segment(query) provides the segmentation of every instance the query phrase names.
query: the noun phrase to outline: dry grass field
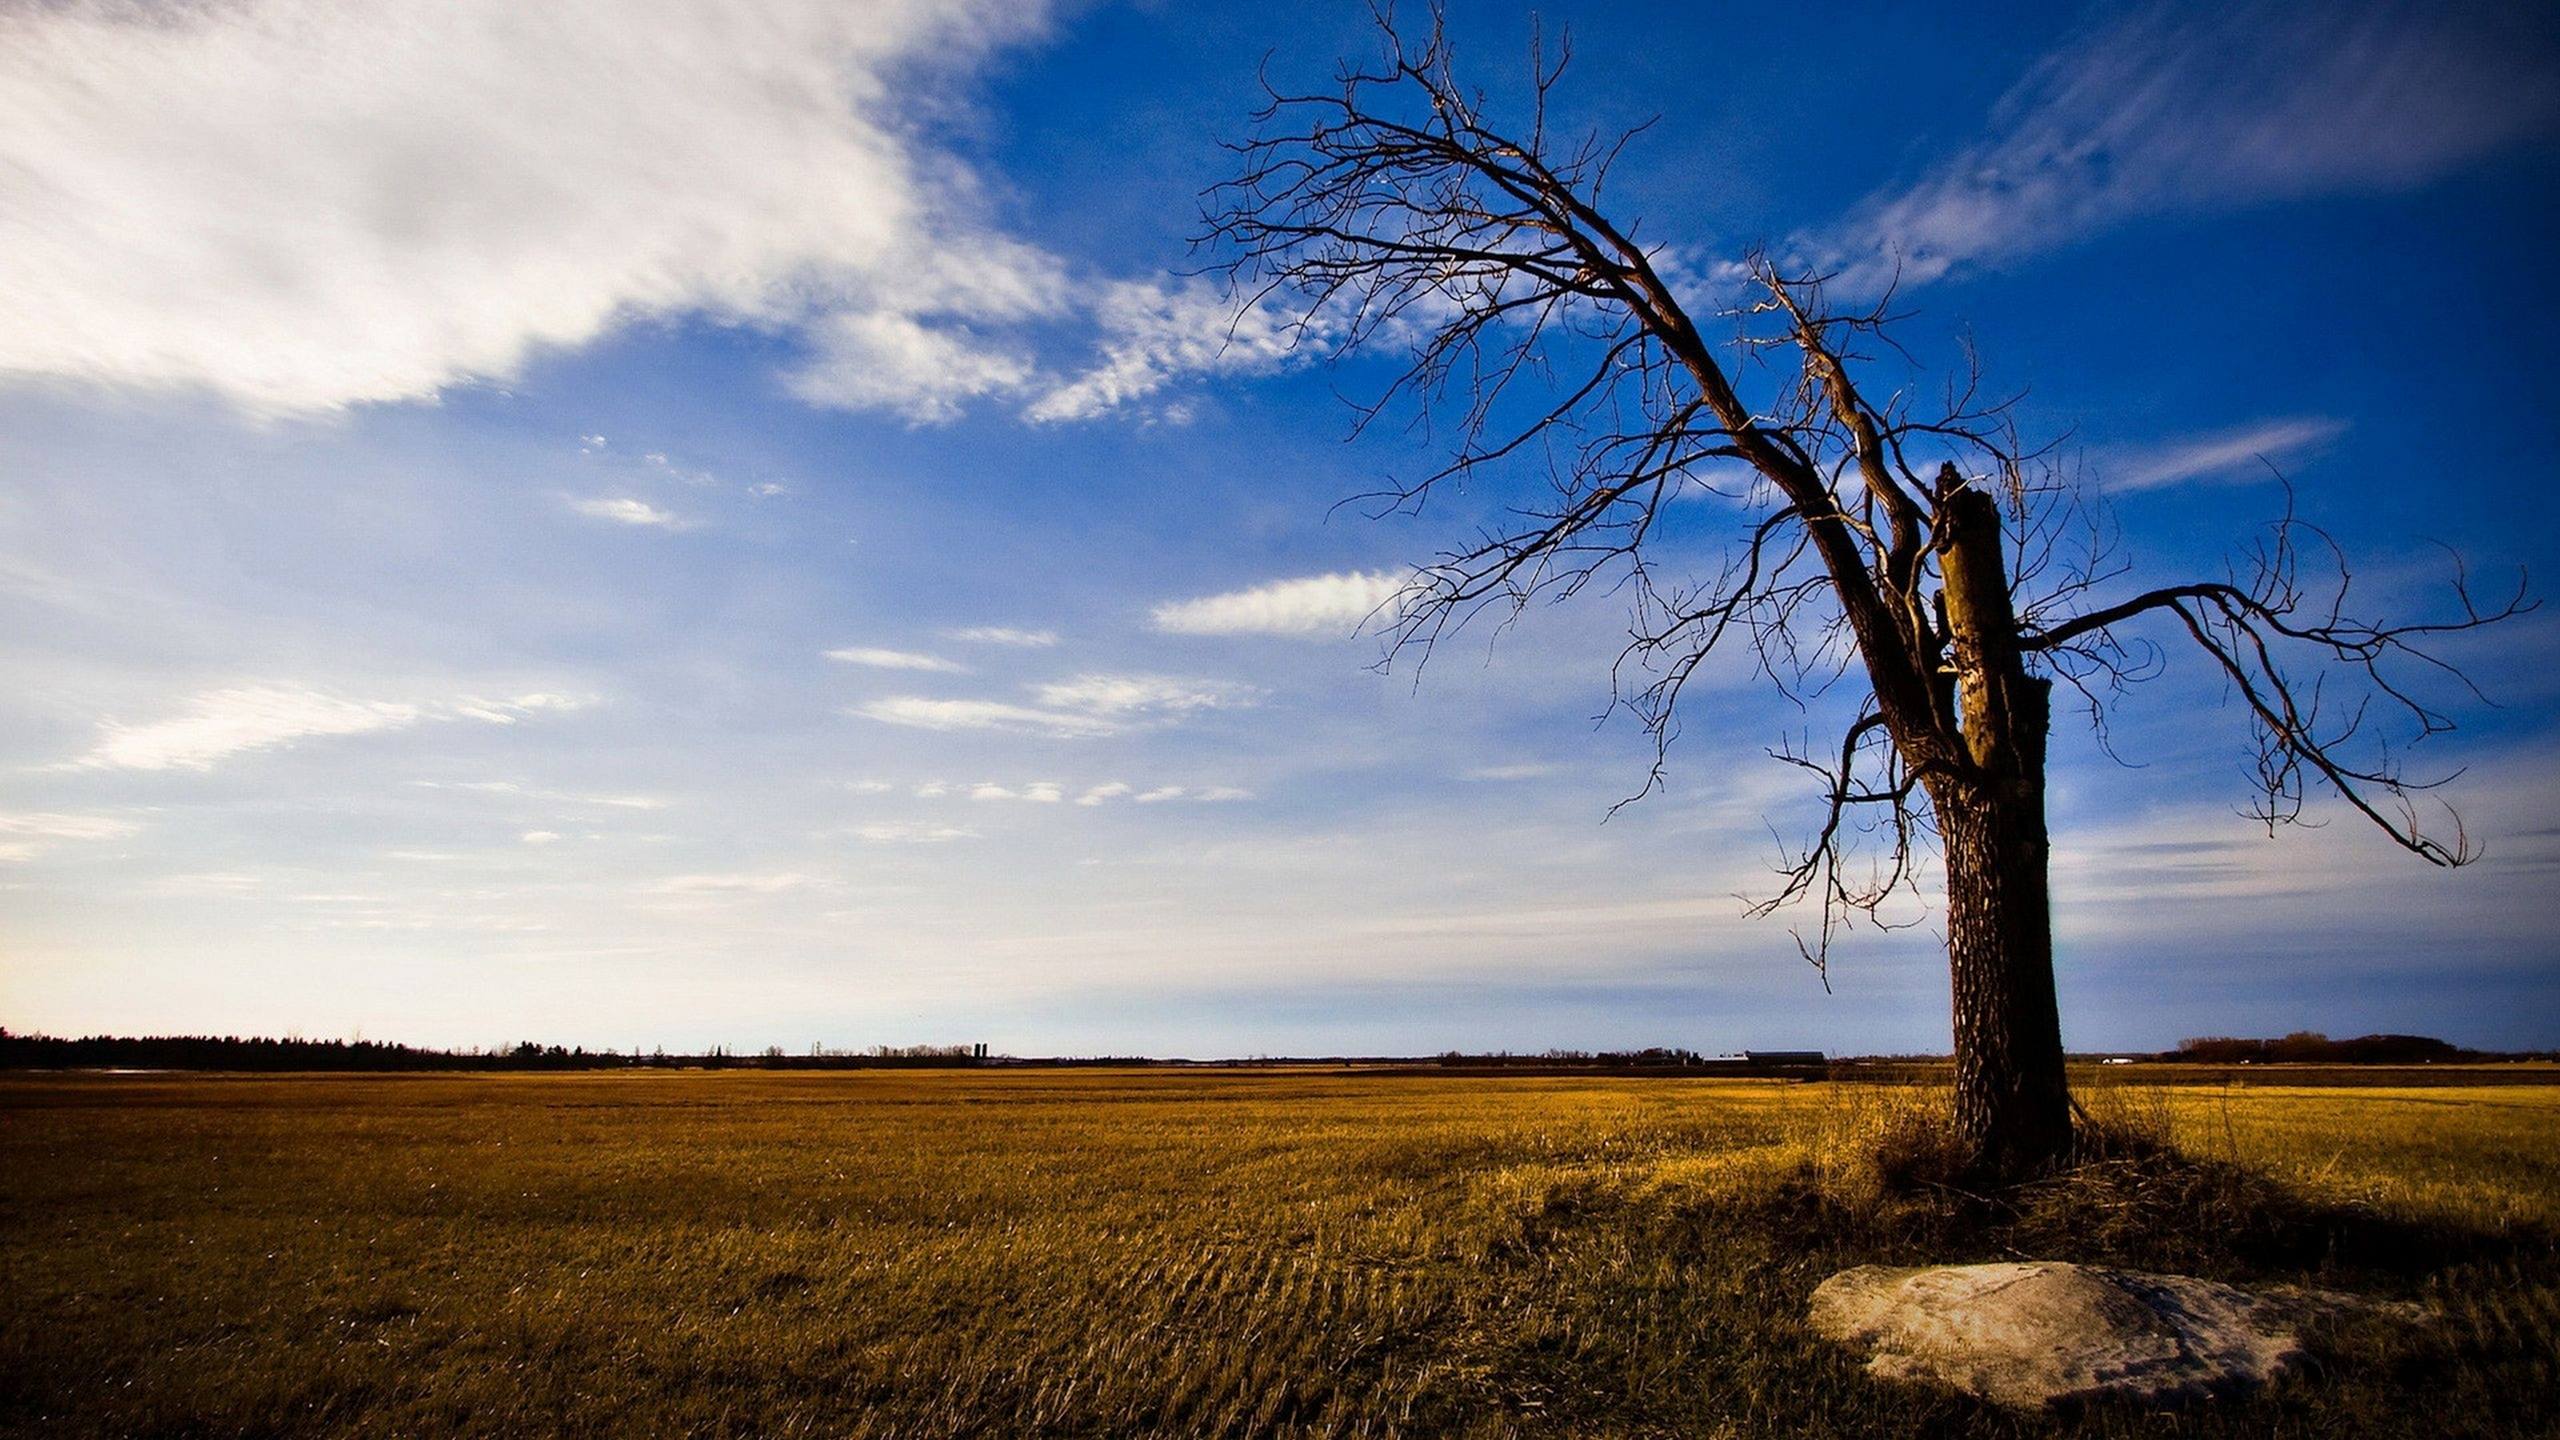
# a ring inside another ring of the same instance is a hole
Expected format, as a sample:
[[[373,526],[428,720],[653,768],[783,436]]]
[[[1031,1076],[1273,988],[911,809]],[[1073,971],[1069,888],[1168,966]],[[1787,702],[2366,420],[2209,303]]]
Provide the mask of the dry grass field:
[[[1562,1077],[1384,1077],[1301,1072],[965,1072],[651,1073],[433,1078],[74,1076],[0,1079],[0,1431],[49,1435],[1486,1435],[1659,1436],[2548,1434],[2560,1423],[2560,1087],[2182,1089],[2096,1094],[2093,1107],[2174,1135],[2195,1164],[2130,1163],[1987,1211],[1957,1195],[1895,1196],[1875,1175],[1875,1138],[1926,1093],[1840,1085]],[[2231,1278],[2295,1278],[2432,1302],[2442,1318],[2421,1332],[2347,1326],[2319,1336],[2323,1364],[2263,1395],[2153,1416],[2100,1410],[2030,1424],[1954,1396],[1883,1388],[1800,1328],[1810,1287],[1844,1263],[1989,1258],[2014,1252],[2164,1265]]]

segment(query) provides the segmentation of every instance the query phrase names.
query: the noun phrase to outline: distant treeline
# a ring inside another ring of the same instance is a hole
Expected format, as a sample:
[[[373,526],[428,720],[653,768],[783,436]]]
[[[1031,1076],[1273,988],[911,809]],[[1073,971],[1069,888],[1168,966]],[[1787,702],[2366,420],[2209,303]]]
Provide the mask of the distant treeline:
[[[81,1068],[200,1070],[396,1072],[506,1070],[536,1071],[629,1068],[710,1068],[819,1069],[948,1067],[993,1063],[983,1045],[880,1046],[861,1052],[812,1047],[808,1054],[792,1055],[776,1047],[745,1056],[720,1046],[694,1054],[601,1050],[526,1042],[489,1048],[430,1049],[380,1041],[221,1036],[89,1037],[73,1038],[16,1034],[0,1028],[0,1069]]]
[[[1070,1068],[1156,1066],[1222,1068],[1271,1065],[1313,1065],[1387,1069],[1724,1071],[1795,1070],[1822,1064],[1812,1052],[1768,1052],[1748,1058],[1711,1058],[1689,1049],[1661,1047],[1620,1051],[1553,1049],[1537,1052],[1447,1052],[1434,1056],[1262,1056],[1249,1060],[1175,1060],[1127,1055],[1066,1056],[1032,1059],[990,1054],[985,1044],[887,1046],[852,1051],[816,1045],[795,1054],[775,1045],[748,1054],[717,1046],[695,1053],[601,1050],[526,1042],[488,1047],[436,1049],[380,1041],[222,1036],[64,1037],[18,1034],[0,1028],[0,1069],[84,1069],[377,1072],[556,1071],[647,1068],[731,1068],[773,1070],[1027,1066]]]
[[[2432,1037],[2380,1034],[2337,1040],[2320,1033],[2304,1031],[2273,1039],[2206,1037],[2188,1039],[2163,1058],[2174,1061],[2227,1064],[2252,1063],[2389,1064],[2451,1063],[2492,1058]]]
[[[1085,1056],[1030,1059],[990,1054],[983,1044],[876,1046],[857,1051],[815,1046],[796,1054],[774,1045],[748,1054],[718,1046],[699,1052],[593,1050],[527,1042],[483,1048],[434,1049],[380,1041],[221,1036],[65,1037],[16,1034],[0,1028],[0,1069],[87,1069],[376,1072],[553,1071],[653,1068],[821,1070],[995,1066],[1081,1067],[1314,1065],[1406,1070],[1612,1071],[1801,1074],[1855,1061],[1829,1062],[1817,1052],[1747,1052],[1743,1057],[1710,1057],[1686,1048],[1655,1047],[1626,1051],[1444,1052],[1435,1056],[1262,1056],[1249,1060],[1169,1060],[1139,1056]],[[2204,1064],[2420,1065],[2532,1057],[2483,1054],[2423,1036],[2373,1035],[2337,1040],[2310,1031],[2275,1039],[2196,1037],[2155,1059]],[[1943,1066],[1943,1057],[1912,1057],[1909,1064]]]
[[[1655,1047],[1631,1051],[1590,1051],[1570,1049],[1554,1049],[1533,1053],[1496,1052],[1472,1053],[1449,1051],[1434,1058],[1438,1065],[1448,1068],[1573,1067],[1634,1068],[1689,1067],[1707,1063],[1706,1057],[1687,1049]]]

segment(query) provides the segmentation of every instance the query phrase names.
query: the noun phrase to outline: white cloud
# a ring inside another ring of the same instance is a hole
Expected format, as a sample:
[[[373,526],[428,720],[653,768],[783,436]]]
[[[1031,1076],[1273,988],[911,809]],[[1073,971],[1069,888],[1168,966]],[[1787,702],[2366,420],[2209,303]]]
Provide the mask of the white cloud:
[[[90,840],[118,838],[134,833],[140,828],[134,821],[112,816],[35,812],[0,815],[0,834],[28,836],[51,840]]]
[[[912,728],[947,731],[988,731],[1043,735],[1060,738],[1095,738],[1168,722],[1200,710],[1251,706],[1261,692],[1235,684],[1152,675],[1089,674],[1033,687],[1036,706],[989,700],[901,696],[869,701],[846,712],[857,717]]]
[[[1255,689],[1226,682],[1191,680],[1159,675],[1085,674],[1066,681],[1040,685],[1035,692],[1043,705],[1110,715],[1179,713],[1207,709],[1248,707],[1260,697]]]
[[[935,844],[976,837],[977,832],[967,827],[900,823],[876,823],[859,826],[851,833],[867,843],[884,844]]]
[[[877,780],[862,780],[847,783],[846,788],[853,793],[869,795],[885,794],[895,788],[890,782]]]
[[[1805,244],[1815,257],[1845,267],[1844,285],[1871,292],[1897,273],[1905,283],[1930,281],[1967,262],[1993,262],[2070,242],[2134,215],[2322,194],[2390,191],[2425,183],[2501,146],[2550,128],[2560,109],[2551,48],[2520,7],[2259,3],[2208,9],[2145,7],[2040,62],[1994,109],[1991,136],[1904,188],[1871,196],[1830,237]]]
[[[721,483],[716,475],[704,470],[692,469],[679,465],[663,452],[649,452],[642,457],[644,463],[660,474],[698,488],[717,488]]]
[[[964,328],[929,325],[910,315],[875,313],[833,314],[811,327],[818,354],[789,377],[788,388],[799,398],[822,406],[890,411],[920,425],[956,419],[967,401],[1019,390],[1031,380],[1035,366],[1027,355],[986,343]]]
[[[564,804],[638,810],[664,809],[667,802],[657,797],[632,795],[597,795],[538,788],[507,780],[453,781],[412,780],[409,784],[418,788],[459,791]],[[456,712],[472,718],[487,718],[477,710]]]
[[[1115,734],[1124,728],[1120,723],[1094,715],[1048,710],[1000,702],[905,696],[869,701],[847,712],[862,718],[904,727],[942,731],[992,731],[1046,735],[1064,738],[1090,738]]]
[[[0,840],[0,862],[24,862],[49,852],[62,842],[80,842],[120,838],[134,833],[141,827],[135,822],[115,816],[69,814],[54,812],[27,812],[14,814],[0,813],[0,837],[14,837]]]
[[[1254,799],[1252,792],[1232,786],[1187,787],[1176,785],[1153,788],[1142,792],[1127,782],[1113,781],[1090,785],[1072,801],[1079,807],[1094,808],[1129,797],[1146,804],[1182,799],[1200,803],[1222,803]],[[1037,781],[1015,785],[986,781],[959,788],[958,792],[975,801],[1056,804],[1064,802],[1069,787],[1061,782]],[[954,788],[936,781],[914,792],[921,798],[935,798],[952,793]]]
[[[532,830],[524,833],[520,838],[522,843],[530,845],[545,845],[557,842],[563,838],[558,832],[543,830]]]
[[[94,747],[67,768],[156,770],[175,769],[203,770],[231,755],[289,744],[307,738],[350,735],[407,728],[423,721],[469,719],[487,723],[512,723],[524,713],[577,708],[583,701],[546,692],[505,700],[470,699],[435,704],[351,700],[310,689],[280,685],[252,685],[207,692],[192,698],[178,716],[138,726],[107,720]]]
[[[2348,428],[2343,421],[2314,417],[2265,420],[2238,428],[2182,438],[2141,449],[2120,451],[2100,459],[2099,477],[2108,490],[2127,492],[2163,488],[2191,481],[2269,478],[2267,463],[2282,467],[2333,440]]]
[[[1134,792],[1130,786],[1118,783],[1098,788],[1079,799],[1078,804],[1098,805],[1109,799],[1130,796],[1134,803],[1151,805],[1183,800],[1195,803],[1215,804],[1247,801],[1255,798],[1253,792],[1237,787],[1219,785],[1205,786],[1165,785]]]
[[[721,0],[416,0],[251,0],[172,7],[69,0],[0,13],[0,291],[0,373],[121,387],[206,389],[269,416],[431,396],[454,383],[512,375],[540,350],[577,346],[641,317],[693,314],[766,327],[814,326],[816,356],[793,382],[811,398],[934,419],[960,399],[1023,383],[1019,362],[954,327],[1048,312],[1062,283],[1050,258],[991,231],[965,167],[932,149],[924,128],[956,73],[1046,24],[1045,6],[1008,0],[770,0],[745,14]]]
[[[629,497],[596,497],[570,501],[570,508],[581,515],[627,525],[675,530],[688,528],[688,523],[676,514],[641,500]]]
[[[882,669],[940,673],[966,673],[966,667],[955,662],[928,654],[881,648],[847,647],[825,651],[826,658],[844,663]]]
[[[1094,314],[1104,333],[1100,361],[1074,380],[1048,389],[1024,411],[1028,419],[1045,422],[1085,420],[1102,416],[1160,391],[1179,377],[1196,374],[1261,372],[1278,367],[1295,351],[1299,338],[1285,308],[1263,301],[1250,304],[1199,277],[1158,282],[1119,281],[1104,288]],[[1310,335],[1311,348],[1321,348],[1321,335]],[[1178,422],[1185,414],[1173,411],[1163,417]]]
[[[1203,635],[1254,634],[1346,638],[1371,619],[1393,619],[1395,602],[1406,586],[1406,579],[1382,572],[1347,572],[1276,581],[1242,590],[1160,605],[1152,612],[1155,629],[1171,633]]]
[[[582,708],[589,703],[585,698],[553,693],[533,693],[505,699],[466,698],[448,707],[454,716],[499,724],[512,724],[527,715],[549,711],[570,711]]]
[[[1203,786],[1165,785],[1138,792],[1133,797],[1134,803],[1153,805],[1182,800],[1194,803],[1213,804],[1240,802],[1255,798],[1253,792],[1237,787],[1219,785]],[[1117,786],[1116,794],[1128,794],[1131,787]]]
[[[987,644],[1021,648],[1046,648],[1056,645],[1059,637],[1054,631],[1021,629],[998,626],[981,626],[952,629],[944,632],[947,638],[968,643]]]
[[[657,892],[676,894],[726,893],[773,894],[798,889],[818,883],[811,877],[798,872],[773,872],[769,873],[710,873],[677,875],[660,880],[649,888]]]
[[[1063,797],[1063,787],[1055,782],[1032,782],[1017,789],[992,782],[982,782],[970,788],[968,795],[970,799],[980,801],[1014,801],[1049,804],[1058,803]]]
[[[105,722],[98,743],[75,764],[82,768],[207,770],[214,761],[239,753],[283,745],[305,738],[348,735],[408,727],[418,722],[424,713],[419,706],[401,702],[348,700],[314,691],[277,686],[250,686],[197,695],[177,717],[141,725]]]

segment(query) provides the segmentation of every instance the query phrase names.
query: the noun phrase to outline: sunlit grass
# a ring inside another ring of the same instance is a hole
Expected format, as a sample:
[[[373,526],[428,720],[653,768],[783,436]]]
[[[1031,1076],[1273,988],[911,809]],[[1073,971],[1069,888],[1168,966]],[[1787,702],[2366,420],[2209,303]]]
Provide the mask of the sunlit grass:
[[[2441,1335],[2394,1349],[2379,1334],[2342,1337],[2377,1373],[2291,1384],[2259,1400],[2169,1419],[2098,1412],[2067,1423],[2083,1433],[2420,1433],[2454,1401],[2483,1434],[2549,1425],[2560,1286],[2560,1089],[2183,1090],[2091,1101],[2161,1111],[2183,1148],[2347,1215],[2310,1251],[2161,1233],[2155,1216],[2076,1228],[2066,1195],[2030,1227],[1975,1223],[1933,1197],[1895,1199],[1859,1168],[1878,1116],[1928,1097],[1880,1087],[1618,1079],[1367,1077],[1303,1073],[727,1073],[421,1078],[20,1078],[0,1086],[0,1424],[26,1433],[1375,1434],[1869,1435],[2018,1429],[1965,1399],[1883,1389],[1801,1330],[1803,1297],[1830,1270],[1857,1261],[1988,1258],[2025,1235],[2066,1258],[2179,1258],[2241,1278],[2304,1278],[2455,1303]]]

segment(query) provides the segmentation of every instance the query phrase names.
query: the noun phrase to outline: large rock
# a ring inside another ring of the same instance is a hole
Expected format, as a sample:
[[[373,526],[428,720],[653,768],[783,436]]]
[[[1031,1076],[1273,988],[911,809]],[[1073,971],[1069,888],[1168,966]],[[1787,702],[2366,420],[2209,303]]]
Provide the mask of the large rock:
[[[2157,1403],[2264,1383],[2302,1355],[2295,1327],[2312,1313],[2354,1303],[2346,1296],[2291,1289],[2255,1292],[2194,1278],[2094,1268],[2054,1261],[1917,1268],[1857,1267],[1828,1278],[1812,1295],[1810,1322],[1823,1335],[1872,1350],[1869,1372],[1888,1378],[1939,1381],[2019,1409],[2100,1397]]]

